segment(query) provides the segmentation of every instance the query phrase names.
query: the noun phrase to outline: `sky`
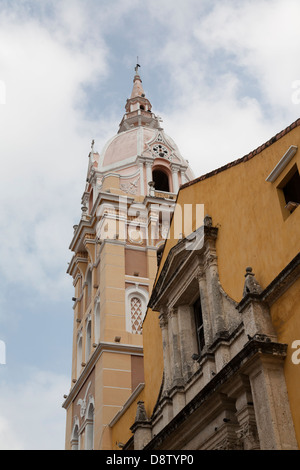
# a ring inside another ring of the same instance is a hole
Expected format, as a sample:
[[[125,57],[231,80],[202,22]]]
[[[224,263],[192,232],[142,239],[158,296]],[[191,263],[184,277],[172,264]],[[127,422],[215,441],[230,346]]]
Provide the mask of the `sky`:
[[[130,96],[137,56],[146,97],[151,101],[153,111],[162,118],[164,131],[173,138],[197,177],[249,153],[300,117],[300,4],[297,0],[0,0],[0,258],[0,450],[63,450],[65,443],[65,411],[62,407],[63,395],[68,393],[71,381],[73,306],[72,278],[65,272],[72,255],[69,249],[74,225],[79,222],[91,141],[95,139],[95,149],[100,153],[106,141],[116,134],[125,109],[126,99]]]

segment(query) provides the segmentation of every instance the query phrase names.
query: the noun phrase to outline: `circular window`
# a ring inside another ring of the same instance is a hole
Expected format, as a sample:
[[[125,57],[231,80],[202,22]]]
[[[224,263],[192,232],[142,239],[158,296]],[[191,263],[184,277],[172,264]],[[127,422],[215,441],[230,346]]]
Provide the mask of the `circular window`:
[[[163,158],[167,157],[169,152],[168,153],[168,149],[164,146],[160,144],[157,144],[153,146],[153,151],[155,155]]]

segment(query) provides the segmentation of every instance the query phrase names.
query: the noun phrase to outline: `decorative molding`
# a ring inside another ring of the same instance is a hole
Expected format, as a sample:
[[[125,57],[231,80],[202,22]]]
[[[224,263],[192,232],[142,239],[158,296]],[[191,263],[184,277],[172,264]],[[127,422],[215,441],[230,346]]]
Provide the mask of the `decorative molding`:
[[[262,355],[271,358],[275,361],[280,361],[287,356],[287,344],[283,344],[272,342],[259,341],[258,339],[253,339],[244,345],[243,349],[239,352],[213,377],[208,385],[200,390],[178,413],[163,429],[156,434],[148,444],[144,446],[143,450],[147,451],[155,449],[159,449],[166,439],[173,435],[179,436],[183,426],[187,421],[191,415],[201,409],[214,394],[222,389],[222,385],[226,383],[240,370],[241,366],[245,367],[255,361],[260,359]],[[195,428],[191,429],[189,433],[195,433]],[[201,426],[201,421],[198,425]]]
[[[140,383],[133,392],[125,403],[120,410],[111,421],[109,424],[109,427],[112,428],[118,421],[126,411],[136,399],[141,392],[144,388],[145,384],[144,383]]]
[[[121,183],[120,181],[120,189],[124,192],[128,194],[137,194],[138,187],[138,183],[140,179],[140,176],[138,176],[135,180],[127,182],[128,183]]]
[[[129,241],[135,244],[143,244],[143,235],[141,231],[136,229],[135,227],[130,227],[128,231],[128,235]]]
[[[206,241],[217,239],[218,228],[205,225],[200,227],[194,232],[186,238],[181,239],[169,252],[165,262],[155,285],[153,289],[149,303],[150,308],[156,309],[159,305],[162,296],[185,266],[194,258],[204,251]],[[216,258],[211,259],[216,263]]]
[[[266,179],[267,182],[269,182],[273,183],[279,176],[289,163],[296,153],[298,148],[297,146],[291,145],[287,151],[272,171]]]
[[[252,271],[252,267],[247,267],[246,270],[244,288],[243,293],[243,297],[244,297],[249,294],[260,294],[262,291],[262,289],[255,277],[254,273]]]
[[[244,309],[247,304],[253,300],[265,302],[270,306],[292,285],[293,285],[300,276],[300,253],[298,253],[292,260],[273,280],[265,289],[258,292],[247,292],[237,306],[237,308],[240,312]]]
[[[97,346],[95,350],[92,354],[83,370],[77,380],[75,378],[73,381],[73,386],[68,396],[62,406],[65,409],[67,409],[76,397],[80,389],[81,389],[95,365],[100,356],[105,352],[121,354],[128,354],[132,355],[143,356],[143,349],[141,346],[137,346],[133,345],[120,343],[100,342]]]
[[[126,319],[125,317],[126,325],[126,331],[135,334],[139,332],[133,329],[132,306],[131,302],[133,298],[137,298],[140,302],[140,309],[141,313],[140,317],[141,325],[142,325],[145,315],[147,309],[147,305],[149,297],[149,294],[147,290],[139,286],[139,283],[136,283],[135,286],[129,287],[125,290],[125,303]]]
[[[163,310],[159,316],[159,322],[160,328],[166,328],[168,325],[168,319],[166,314]]]
[[[87,396],[89,389],[91,385],[91,382],[89,382],[89,383],[86,390],[84,398],[77,401],[77,405],[81,406],[80,407],[80,415],[82,419],[85,415],[87,407]]]
[[[155,143],[152,148],[152,152],[153,156],[163,158],[168,158],[169,154],[169,150],[165,146],[160,143]]]

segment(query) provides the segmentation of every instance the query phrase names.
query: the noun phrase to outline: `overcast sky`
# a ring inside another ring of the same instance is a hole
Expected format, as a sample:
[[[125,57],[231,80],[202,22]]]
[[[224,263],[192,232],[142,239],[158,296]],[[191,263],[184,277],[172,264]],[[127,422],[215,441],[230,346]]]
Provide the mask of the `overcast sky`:
[[[0,449],[64,449],[65,412],[62,408],[63,394],[69,391],[71,376],[72,306],[73,280],[65,273],[72,254],[68,249],[74,226],[80,219],[81,198],[84,188],[91,141],[95,138],[95,147],[100,153],[106,141],[116,133],[123,114],[126,100],[130,95],[137,55],[146,96],[150,99],[154,112],[162,117],[164,129],[175,141],[197,176],[244,156],[300,117],[300,27],[300,4],[298,0],[51,0],[0,0],[0,191],[1,195],[0,268],[0,340],[6,347],[6,364],[0,364]]]

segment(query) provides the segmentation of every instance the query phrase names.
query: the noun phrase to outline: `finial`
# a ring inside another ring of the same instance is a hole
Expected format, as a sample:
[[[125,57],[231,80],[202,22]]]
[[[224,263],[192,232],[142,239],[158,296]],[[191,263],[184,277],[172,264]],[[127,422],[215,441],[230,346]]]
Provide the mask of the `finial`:
[[[204,225],[210,227],[212,227],[212,218],[208,215],[207,214],[204,218]]]
[[[137,75],[138,73],[138,69],[140,66],[138,62],[139,62],[138,58],[139,59],[137,55],[137,62],[135,67],[135,71]]]
[[[243,297],[244,297],[248,294],[259,294],[263,291],[260,285],[256,279],[254,274],[252,271],[252,267],[247,267],[246,270],[244,288],[243,293]]]
[[[144,404],[144,401],[138,401],[137,406],[137,411],[136,415],[135,422],[143,421],[147,421],[148,420]]]
[[[91,150],[88,155],[89,160],[90,158],[91,157],[92,157],[94,153],[94,142],[95,144],[94,138],[91,143]]]

